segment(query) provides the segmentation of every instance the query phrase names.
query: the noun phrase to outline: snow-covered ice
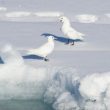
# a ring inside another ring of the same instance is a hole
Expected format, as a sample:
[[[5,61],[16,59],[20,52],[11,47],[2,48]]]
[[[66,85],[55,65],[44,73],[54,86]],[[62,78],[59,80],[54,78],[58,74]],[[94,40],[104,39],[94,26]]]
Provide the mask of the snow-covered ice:
[[[11,45],[7,45],[2,47],[2,51],[0,51],[1,56],[2,60],[5,63],[2,65],[0,65],[0,91],[1,89],[0,96],[0,100],[19,99],[23,99],[27,100],[32,99],[42,100],[46,103],[52,105],[55,110],[72,110],[70,109],[81,110],[81,109],[90,110],[94,109],[101,110],[109,110],[109,93],[110,83],[109,79],[110,75],[110,72],[102,73],[82,74],[78,73],[76,70],[71,67],[67,68],[68,67],[52,67],[51,65],[51,68],[39,67],[36,68],[30,65],[25,63],[23,59],[16,49],[14,49]]]

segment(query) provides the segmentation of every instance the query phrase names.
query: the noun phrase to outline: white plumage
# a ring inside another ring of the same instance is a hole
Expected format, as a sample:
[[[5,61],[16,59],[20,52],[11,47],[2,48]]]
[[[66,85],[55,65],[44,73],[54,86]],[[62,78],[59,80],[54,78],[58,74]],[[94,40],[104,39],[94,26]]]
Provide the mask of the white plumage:
[[[54,49],[54,37],[52,36],[48,36],[48,42],[43,45],[40,47],[36,49],[32,49],[28,50],[27,54],[30,55],[36,55],[44,58],[45,61],[49,60],[46,58],[49,54],[51,54]]]
[[[68,37],[68,39],[72,39],[73,40],[73,44],[74,46],[74,41],[77,40],[83,40],[84,39],[83,36],[86,36],[84,34],[79,32],[72,28],[72,27],[68,18],[64,16],[63,16],[59,18],[60,22],[62,22],[62,24],[61,31],[62,31],[64,35]],[[68,42],[69,44],[69,41]]]

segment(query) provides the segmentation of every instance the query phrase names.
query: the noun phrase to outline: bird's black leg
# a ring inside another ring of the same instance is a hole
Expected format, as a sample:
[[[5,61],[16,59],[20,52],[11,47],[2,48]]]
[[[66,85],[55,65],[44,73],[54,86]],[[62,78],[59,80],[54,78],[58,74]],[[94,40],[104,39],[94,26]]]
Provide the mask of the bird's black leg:
[[[71,45],[74,45],[74,41],[73,41]]]
[[[68,39],[69,40],[65,43],[68,44],[69,44],[70,40]]]
[[[49,58],[48,60],[46,56],[44,59],[44,61],[49,61]]]

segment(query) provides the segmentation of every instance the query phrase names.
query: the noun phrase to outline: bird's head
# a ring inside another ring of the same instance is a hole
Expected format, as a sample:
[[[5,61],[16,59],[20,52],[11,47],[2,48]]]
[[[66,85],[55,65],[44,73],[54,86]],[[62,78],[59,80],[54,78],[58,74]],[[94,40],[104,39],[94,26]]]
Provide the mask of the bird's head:
[[[60,18],[59,16],[59,21],[63,23],[65,22],[69,22],[69,19],[65,16],[61,16]]]
[[[53,41],[54,40],[54,36],[48,36],[48,41]]]

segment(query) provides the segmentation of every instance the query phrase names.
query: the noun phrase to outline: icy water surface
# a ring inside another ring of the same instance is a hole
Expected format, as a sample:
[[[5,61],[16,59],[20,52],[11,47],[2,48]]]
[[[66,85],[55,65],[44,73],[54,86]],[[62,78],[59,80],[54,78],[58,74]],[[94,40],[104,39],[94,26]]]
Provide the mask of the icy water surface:
[[[54,110],[51,108],[52,107],[46,104],[41,101],[33,100],[0,100],[0,109],[3,110]]]

